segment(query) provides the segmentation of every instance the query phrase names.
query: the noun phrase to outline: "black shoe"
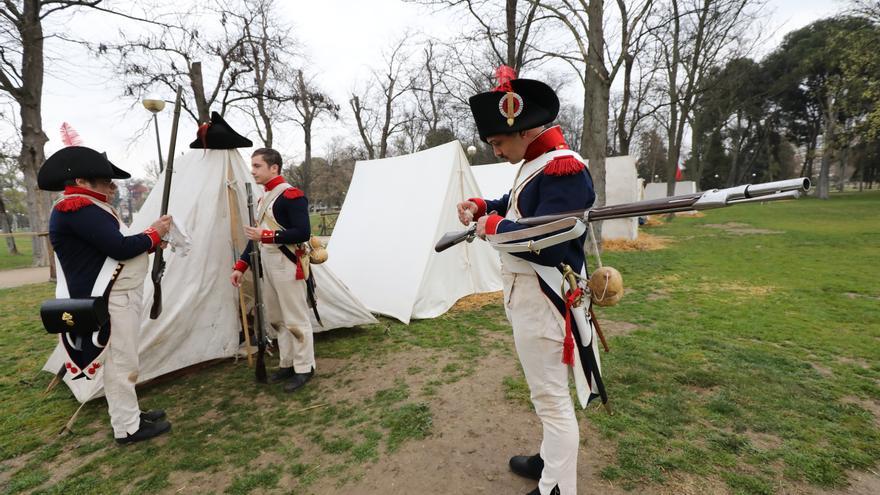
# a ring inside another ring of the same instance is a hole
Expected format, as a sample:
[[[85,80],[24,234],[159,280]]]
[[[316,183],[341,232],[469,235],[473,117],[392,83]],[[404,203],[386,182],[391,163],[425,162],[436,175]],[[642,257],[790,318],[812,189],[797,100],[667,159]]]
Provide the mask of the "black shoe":
[[[551,495],[560,495],[560,491],[557,484],[553,489],[550,494]],[[532,491],[527,494],[528,495],[540,495],[540,491],[537,487]]]
[[[539,453],[532,456],[515,456],[510,459],[509,464],[512,471],[517,474],[524,477],[536,480],[539,480],[544,467],[544,463]]]
[[[161,420],[156,422],[142,421],[140,422],[139,429],[133,434],[129,434],[124,438],[116,438],[116,442],[120,444],[128,444],[150,439],[171,430],[171,423]]]
[[[314,368],[306,373],[295,373],[291,379],[284,387],[284,392],[293,392],[297,390],[302,387],[310,380],[314,373]]]
[[[292,366],[285,368],[280,368],[270,376],[270,382],[275,383],[286,380],[295,376],[296,374]]]
[[[151,410],[140,413],[140,418],[142,421],[155,422],[159,421],[165,418],[166,414],[164,410]]]

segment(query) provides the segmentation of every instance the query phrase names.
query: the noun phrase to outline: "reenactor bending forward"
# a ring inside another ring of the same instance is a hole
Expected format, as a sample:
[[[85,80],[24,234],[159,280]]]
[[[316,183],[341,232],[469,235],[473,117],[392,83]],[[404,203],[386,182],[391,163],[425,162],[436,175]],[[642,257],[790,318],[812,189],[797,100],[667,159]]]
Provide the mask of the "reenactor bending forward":
[[[562,286],[562,274],[557,267],[563,262],[579,274],[585,264],[583,249],[585,234],[578,238],[533,251],[501,253],[504,300],[507,316],[511,324],[517,353],[529,386],[532,402],[543,427],[543,437],[539,452],[530,456],[518,455],[511,458],[509,464],[515,473],[538,481],[538,486],[529,495],[575,495],[577,488],[577,459],[579,444],[579,428],[569,389],[569,373],[585,373],[567,359],[566,348],[572,337],[565,322],[565,301],[554,291]],[[559,101],[553,90],[541,81],[516,79],[512,69],[503,67],[498,70],[499,85],[493,90],[472,96],[469,101],[481,139],[491,145],[496,156],[513,164],[523,161],[510,193],[498,199],[471,198],[458,204],[459,219],[465,225],[477,220],[476,234],[497,243],[528,226],[515,222],[520,218],[553,214],[589,208],[594,200],[592,181],[584,160],[566,144],[562,130],[557,126],[545,128],[558,115]]]

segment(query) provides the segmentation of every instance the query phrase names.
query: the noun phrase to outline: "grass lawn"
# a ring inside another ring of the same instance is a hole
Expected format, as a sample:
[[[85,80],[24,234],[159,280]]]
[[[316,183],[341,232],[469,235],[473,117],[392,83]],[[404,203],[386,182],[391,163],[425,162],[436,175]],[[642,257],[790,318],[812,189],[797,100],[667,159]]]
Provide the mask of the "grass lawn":
[[[17,255],[10,255],[8,248],[7,243],[5,238],[0,239],[0,270],[5,270],[19,268],[24,268],[32,266],[32,236],[15,236],[16,244],[19,254]]]
[[[332,214],[328,213],[323,215],[319,213],[310,213],[310,223],[312,235],[329,235],[331,234],[337,218],[338,212]],[[322,231],[326,229],[326,233]]]
[[[681,217],[647,232],[670,239],[670,247],[659,251],[606,253],[602,260],[622,272],[628,293],[616,308],[598,308],[599,321],[627,323],[627,331],[610,332],[611,353],[603,354],[603,368],[614,416],[596,407],[581,413],[583,452],[596,452],[588,485],[600,494],[613,489],[642,493],[680,493],[690,480],[708,480],[713,493],[758,494],[833,491],[847,486],[849,472],[877,470],[880,454],[880,193],[834,195],[830,201],[806,200],[714,210],[698,217]],[[56,435],[78,405],[63,386],[43,395],[50,375],[38,372],[56,341],[41,330],[36,309],[53,291],[48,283],[0,292],[0,493],[385,493],[367,488],[390,462],[419,462],[419,449],[429,449],[429,460],[445,459],[449,451],[433,451],[451,411],[466,410],[475,397],[448,391],[482,377],[484,390],[503,390],[495,410],[507,411],[498,421],[523,425],[523,438],[535,438],[536,425],[524,381],[514,364],[503,373],[485,363],[516,362],[501,304],[453,312],[406,326],[384,319],[377,325],[316,335],[319,374],[304,390],[290,397],[275,387],[256,386],[246,362],[225,361],[139,389],[142,406],[168,409],[175,430],[158,440],[121,449],[113,444],[103,399],[84,406],[72,436]],[[502,440],[491,435],[496,423],[478,422],[467,414],[456,421],[474,421],[473,449]],[[512,474],[483,480],[489,494]],[[424,493],[447,493],[448,486],[440,483]],[[463,468],[447,473],[450,483],[464,474]],[[425,470],[437,471],[437,463],[426,463]]]

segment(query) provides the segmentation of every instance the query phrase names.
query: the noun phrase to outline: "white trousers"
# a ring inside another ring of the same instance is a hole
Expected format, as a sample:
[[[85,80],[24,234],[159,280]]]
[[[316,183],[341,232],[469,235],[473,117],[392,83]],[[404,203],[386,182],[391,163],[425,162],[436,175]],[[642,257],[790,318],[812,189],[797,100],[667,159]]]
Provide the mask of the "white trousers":
[[[143,285],[133,289],[119,291],[111,290],[108,303],[111,327],[111,335],[105,352],[106,356],[104,364],[104,389],[115,438],[123,438],[138,431],[140,423],[140,412],[135,387],[137,382],[139,365],[138,344],[141,320]]]
[[[579,446],[579,430],[569,389],[569,367],[562,363],[564,332],[564,320],[555,307],[541,291],[536,274],[511,273],[503,270],[505,309],[512,327],[515,345],[530,391],[531,399],[543,427],[543,438],[539,452],[545,464],[539,484],[540,494],[547,495],[558,484],[561,495],[575,495],[577,490],[577,458]]]
[[[285,368],[292,366],[297,373],[307,373],[315,367],[313,334],[309,314],[310,308],[307,301],[307,290],[305,280],[296,280],[296,266],[277,249],[266,248],[262,249],[262,261],[264,269],[263,292],[268,322],[276,328],[280,359],[280,367]],[[290,329],[297,329],[302,335],[302,340],[298,339]]]

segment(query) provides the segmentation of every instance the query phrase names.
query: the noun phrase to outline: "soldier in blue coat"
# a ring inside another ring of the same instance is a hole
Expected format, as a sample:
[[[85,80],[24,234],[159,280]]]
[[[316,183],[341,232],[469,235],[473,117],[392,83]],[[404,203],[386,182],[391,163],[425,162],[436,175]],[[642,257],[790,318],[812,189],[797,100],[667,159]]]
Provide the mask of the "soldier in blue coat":
[[[287,183],[281,174],[282,158],[277,150],[262,147],[252,153],[252,174],[257,183],[264,186],[265,191],[256,214],[258,227],[245,226],[245,233],[250,240],[244,252],[233,268],[231,282],[236,287],[240,285],[243,274],[249,267],[251,249],[260,249],[264,275],[262,279],[268,320],[276,333],[279,350],[279,370],[269,377],[274,382],[285,381],[284,390],[291,393],[299,389],[314,375],[315,364],[313,334],[309,314],[309,306],[307,298],[308,258],[304,243],[308,242],[311,232],[307,198],[301,190]]]
[[[39,170],[37,183],[42,190],[63,192],[62,197],[55,202],[50,216],[49,237],[59,261],[59,290],[71,298],[98,296],[107,298],[109,313],[109,326],[96,330],[94,339],[61,333],[61,340],[67,353],[66,370],[74,379],[95,379],[103,371],[103,384],[115,438],[118,443],[125,444],[148,439],[169,431],[171,427],[162,410],[141,412],[135,390],[138,374],[138,336],[141,320],[143,286],[147,271],[147,254],[157,247],[170,229],[171,217],[166,215],[157,220],[143,232],[127,235],[126,227],[109,202],[118,189],[113,179],[130,179],[130,174],[116,167],[103,154],[86,147],[72,146],[62,149],[51,156]]]
[[[510,467],[516,473],[539,481],[538,487],[528,495],[575,495],[577,488],[577,457],[579,445],[579,429],[570,395],[568,378],[571,368],[563,361],[567,335],[564,303],[557,293],[562,279],[557,267],[563,262],[579,273],[584,266],[585,235],[544,248],[537,252],[501,252],[505,310],[512,327],[516,349],[530,390],[532,402],[543,427],[543,438],[539,453],[530,456],[516,455],[509,460]],[[568,148],[559,126],[546,128],[558,115],[559,101],[553,90],[542,82],[525,79],[516,79],[512,69],[503,66],[498,72],[499,84],[494,90],[474,95],[469,102],[481,139],[491,145],[496,156],[515,164],[523,161],[510,192],[499,199],[472,198],[457,205],[460,222],[466,225],[477,220],[477,234],[490,240],[496,235],[514,232],[527,228],[516,219],[589,208],[594,200],[593,184],[585,160]],[[558,280],[544,280],[547,272],[555,273]]]

